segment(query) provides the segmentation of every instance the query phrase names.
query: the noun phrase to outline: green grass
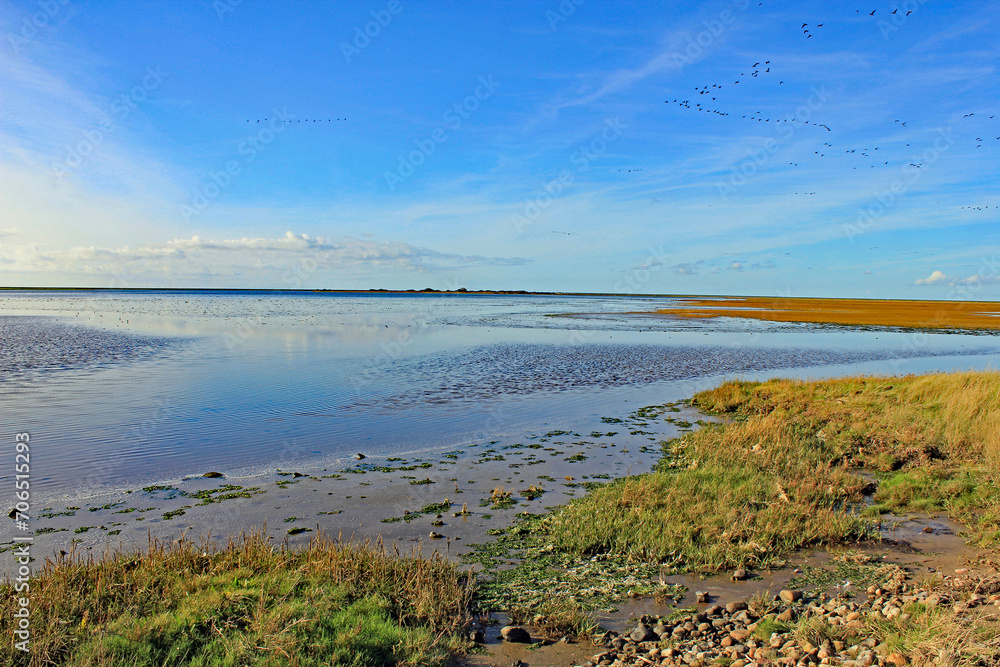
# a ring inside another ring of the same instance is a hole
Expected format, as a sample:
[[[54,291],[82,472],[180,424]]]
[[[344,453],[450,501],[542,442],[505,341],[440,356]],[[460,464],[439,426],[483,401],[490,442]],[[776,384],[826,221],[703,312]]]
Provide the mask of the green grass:
[[[729,416],[728,423],[706,427],[665,444],[663,457],[654,473],[617,480],[564,507],[551,520],[551,542],[555,549],[579,555],[616,554],[686,570],[774,566],[798,548],[863,540],[873,535],[872,513],[943,510],[970,526],[975,544],[994,547],[1000,537],[1000,373],[957,373],[895,378],[857,377],[815,382],[776,380],[761,383],[734,381],[695,395],[692,404],[707,412]],[[871,509],[862,511],[869,480],[857,469],[870,469],[880,476]]]
[[[260,534],[251,534],[230,542],[226,548],[209,553],[190,543],[170,547],[154,542],[144,554],[116,553],[103,560],[65,559],[47,566],[31,580],[32,630],[31,654],[7,650],[0,658],[1,665],[158,665],[242,666],[247,665],[443,665],[465,642],[459,637],[467,619],[471,588],[467,579],[444,559],[409,557],[386,553],[377,545],[349,545],[316,537],[306,549],[294,551],[270,546]],[[13,637],[14,588],[9,582],[0,586],[3,609],[0,631],[7,638]]]
[[[675,569],[721,569],[745,566],[765,567],[777,564],[790,552],[800,547],[864,538],[872,533],[869,521],[845,509],[849,503],[861,501],[865,480],[829,462],[829,451],[815,439],[802,443],[802,432],[776,419],[750,428],[732,425],[706,428],[669,443],[658,469],[650,474],[620,479],[595,490],[584,498],[571,503],[553,518],[552,535],[555,548],[583,555],[615,553],[642,560],[663,563]]]

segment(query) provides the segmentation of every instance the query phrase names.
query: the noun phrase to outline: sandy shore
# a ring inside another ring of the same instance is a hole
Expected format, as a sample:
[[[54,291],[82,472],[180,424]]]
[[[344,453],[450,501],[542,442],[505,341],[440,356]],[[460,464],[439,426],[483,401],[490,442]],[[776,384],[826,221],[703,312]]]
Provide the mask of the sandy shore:
[[[538,514],[586,493],[588,486],[607,483],[611,478],[648,471],[661,454],[659,442],[675,437],[706,417],[681,405],[657,420],[626,414],[604,416],[574,430],[559,427],[558,419],[551,419],[552,428],[501,441],[473,443],[451,450],[430,450],[388,457],[366,456],[323,468],[276,468],[240,478],[225,470],[193,471],[191,475],[90,497],[70,496],[47,500],[34,518],[35,554],[44,558],[64,551],[98,555],[115,549],[143,549],[151,539],[217,542],[266,524],[268,537],[277,543],[304,544],[319,532],[357,541],[380,540],[405,552],[416,549],[427,555],[435,551],[455,557],[468,552],[469,544],[492,540],[489,530],[507,526],[521,512]],[[491,502],[495,488],[511,492],[509,502]],[[13,548],[10,529],[0,536],[3,552]],[[219,472],[223,477],[205,478],[205,472]]]

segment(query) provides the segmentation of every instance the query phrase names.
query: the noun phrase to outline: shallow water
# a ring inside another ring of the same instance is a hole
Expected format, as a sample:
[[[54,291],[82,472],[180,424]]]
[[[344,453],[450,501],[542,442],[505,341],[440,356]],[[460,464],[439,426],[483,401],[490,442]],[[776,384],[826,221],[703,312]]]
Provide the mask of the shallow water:
[[[233,475],[305,465],[343,465],[358,452],[382,457],[496,440],[543,428],[554,419],[569,429],[645,405],[683,398],[726,377],[823,376],[862,372],[893,373],[992,367],[1000,347],[992,336],[908,333],[722,320],[708,323],[626,315],[631,311],[650,311],[670,300],[645,298],[440,295],[349,295],[200,292],[60,293],[24,291],[0,295],[0,399],[8,441],[14,432],[29,431],[33,442],[32,487],[37,499],[97,494],[217,470]],[[7,484],[14,470],[0,470],[0,483]]]

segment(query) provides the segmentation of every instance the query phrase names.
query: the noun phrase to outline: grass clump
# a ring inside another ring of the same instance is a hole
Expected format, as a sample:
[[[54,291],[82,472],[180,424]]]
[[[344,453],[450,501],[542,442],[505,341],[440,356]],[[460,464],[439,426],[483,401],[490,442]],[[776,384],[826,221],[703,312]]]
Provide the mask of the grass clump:
[[[210,552],[187,541],[170,546],[154,541],[143,554],[116,553],[102,560],[67,557],[47,564],[31,581],[32,633],[31,652],[9,651],[0,665],[108,665],[443,665],[463,643],[459,635],[466,622],[471,591],[467,578],[443,558],[404,557],[387,553],[377,544],[352,545],[317,537],[302,551],[271,547],[261,533],[253,533],[230,541],[225,548]],[[12,611],[16,595],[11,582],[0,585],[0,596],[6,609],[0,617],[0,632],[12,638],[16,623]]]
[[[803,434],[784,420],[769,415],[752,423],[709,427],[670,442],[656,472],[625,478],[597,488],[586,497],[568,505],[553,521],[553,537],[556,548],[582,554],[617,553],[643,560],[668,564],[675,569],[724,569],[742,566],[766,567],[776,565],[789,552],[800,547],[868,537],[871,523],[845,509],[847,503],[861,501],[864,480],[830,461],[830,451],[814,437],[803,443]]]
[[[553,517],[550,536],[555,549],[584,556],[611,553],[682,569],[724,569],[742,566],[765,567],[777,565],[791,552],[802,547],[862,540],[875,535],[871,519],[860,511],[872,483],[856,471],[860,468],[876,470],[881,477],[874,496],[874,512],[943,510],[972,528],[976,543],[985,546],[1000,542],[1000,373],[967,373],[886,378],[856,377],[814,382],[783,380],[756,382],[733,381],[696,395],[691,403],[707,412],[731,416],[730,422],[706,427],[664,444],[664,455],[654,472],[614,481],[573,502]]]
[[[507,509],[514,506],[516,502],[511,491],[506,489],[501,485],[493,489],[488,500],[484,499],[483,506],[488,506],[494,509]]]

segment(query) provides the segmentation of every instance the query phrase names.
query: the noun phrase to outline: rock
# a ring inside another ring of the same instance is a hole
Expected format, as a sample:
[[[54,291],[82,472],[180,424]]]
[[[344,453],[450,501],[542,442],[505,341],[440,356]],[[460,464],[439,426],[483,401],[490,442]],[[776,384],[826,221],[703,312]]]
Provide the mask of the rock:
[[[531,643],[531,637],[527,630],[518,626],[506,626],[501,629],[500,634],[505,641],[513,643]]]
[[[366,456],[362,453],[357,453],[356,452],[355,457],[358,460],[362,460],[366,458]]]
[[[781,600],[787,603],[792,603],[796,602],[802,598],[803,594],[801,590],[792,590],[787,589],[780,591],[779,596]]]
[[[709,607],[703,612],[709,617],[718,616],[723,611],[723,607],[717,605],[713,605]]]
[[[306,476],[308,475],[301,473],[297,472],[293,472],[293,478],[307,477]]]
[[[442,539],[444,536],[441,534],[434,531],[430,531],[429,536],[430,539]]]
[[[886,664],[896,665],[898,667],[902,667],[908,664],[908,660],[903,654],[897,653],[893,653],[886,657]]]
[[[733,573],[731,577],[733,581],[740,581],[745,580],[749,577],[747,571],[743,568],[737,568]]]
[[[640,623],[629,635],[632,640],[638,643],[649,641],[655,641],[659,639],[659,636],[647,625]]]
[[[788,623],[795,620],[795,613],[790,607],[777,615],[776,620],[780,622]]]
[[[695,591],[696,601],[699,603],[705,603],[709,602],[709,593],[706,591]]]
[[[727,604],[725,608],[728,613],[734,614],[740,611],[746,610],[748,607],[746,601],[734,601]]]
[[[481,629],[476,629],[470,632],[470,640],[477,644],[485,644],[485,638],[483,633]]]
[[[615,656],[613,652],[609,651],[605,651],[594,655],[590,658],[591,662],[596,665],[600,663],[605,660],[613,660]]]
[[[673,629],[668,626],[664,625],[661,623],[653,627],[653,631],[659,636],[669,635]]]
[[[221,473],[216,471],[209,471],[211,472],[206,472],[203,476],[203,477],[208,478],[221,478],[225,476]]]
[[[734,641],[741,642],[747,639],[751,636],[751,632],[745,629],[737,629],[730,632],[730,636]]]

